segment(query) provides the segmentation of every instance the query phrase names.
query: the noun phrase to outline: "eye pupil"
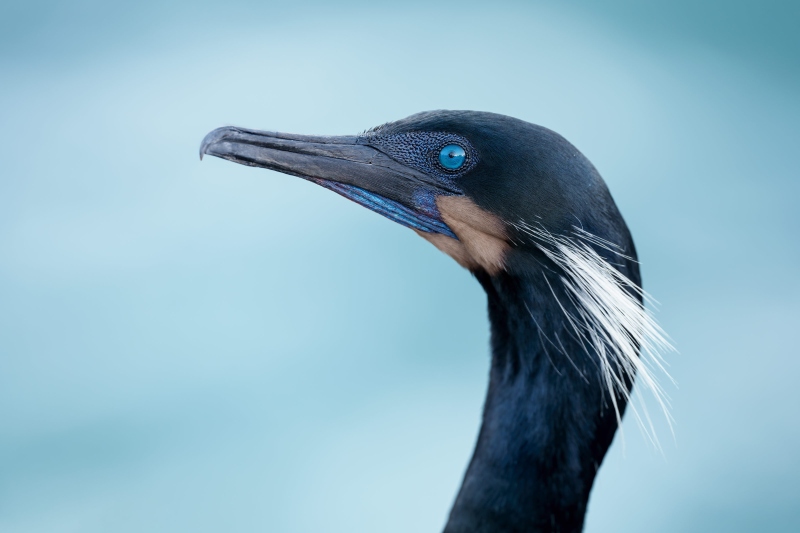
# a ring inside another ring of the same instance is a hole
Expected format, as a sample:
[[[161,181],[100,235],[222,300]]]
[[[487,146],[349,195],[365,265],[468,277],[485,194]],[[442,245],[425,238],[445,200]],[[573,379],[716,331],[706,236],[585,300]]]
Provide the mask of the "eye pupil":
[[[448,145],[441,149],[439,156],[439,163],[446,169],[451,170],[455,170],[461,167],[464,163],[466,159],[466,155],[465,151],[461,146],[455,145]]]

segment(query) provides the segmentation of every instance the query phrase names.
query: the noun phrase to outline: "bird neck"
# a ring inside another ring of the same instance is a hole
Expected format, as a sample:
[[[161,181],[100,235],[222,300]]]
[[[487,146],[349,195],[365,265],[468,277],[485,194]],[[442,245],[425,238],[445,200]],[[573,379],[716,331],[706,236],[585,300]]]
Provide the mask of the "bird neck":
[[[569,306],[569,298],[560,292],[561,282],[555,275],[544,273],[535,279],[523,279],[505,275],[491,277],[478,272],[477,277],[487,292],[491,332],[492,358],[489,384],[478,441],[444,533],[554,532],[568,533],[581,532],[590,491],[597,471],[618,427],[616,417],[599,372],[596,357],[574,338],[562,306]],[[624,398],[617,397],[621,411],[625,406]]]

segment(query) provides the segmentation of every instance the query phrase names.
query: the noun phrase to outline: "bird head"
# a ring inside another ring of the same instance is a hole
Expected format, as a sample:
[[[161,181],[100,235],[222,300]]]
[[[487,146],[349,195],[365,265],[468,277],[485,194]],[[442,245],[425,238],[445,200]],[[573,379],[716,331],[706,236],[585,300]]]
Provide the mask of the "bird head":
[[[554,236],[585,232],[598,240],[633,251],[629,233],[600,175],[583,155],[560,135],[543,127],[503,115],[470,111],[434,111],[421,113],[365,131],[361,135],[336,137],[297,135],[229,127],[220,128],[208,134],[201,145],[200,156],[208,154],[251,166],[261,167],[304,178],[336,192],[411,229],[473,272],[520,274],[530,271],[530,261],[540,261],[543,242]]]
[[[652,369],[663,370],[661,354],[673,349],[660,327],[646,310],[634,245],[627,227],[598,171],[573,145],[549,129],[503,115],[470,111],[434,111],[421,113],[365,131],[361,135],[336,137],[297,135],[223,126],[204,138],[199,152],[247,165],[275,170],[317,183],[417,232],[474,274],[490,295],[490,320],[504,336],[512,328],[535,329],[550,347],[565,354],[563,365],[576,366],[563,344],[575,341],[571,350],[584,353],[597,364],[599,380],[607,390],[619,423],[634,376],[651,390],[670,421],[666,399]],[[650,420],[644,403],[641,418],[634,409],[638,421]],[[655,434],[645,428],[656,444]]]

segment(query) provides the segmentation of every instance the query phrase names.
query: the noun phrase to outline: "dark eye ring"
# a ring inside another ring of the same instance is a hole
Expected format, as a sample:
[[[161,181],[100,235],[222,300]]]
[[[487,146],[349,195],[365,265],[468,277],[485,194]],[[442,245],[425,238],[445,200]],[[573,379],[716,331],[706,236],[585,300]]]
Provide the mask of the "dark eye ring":
[[[441,149],[438,158],[440,165],[447,170],[453,171],[462,167],[466,161],[466,152],[464,148],[456,144],[449,144]]]

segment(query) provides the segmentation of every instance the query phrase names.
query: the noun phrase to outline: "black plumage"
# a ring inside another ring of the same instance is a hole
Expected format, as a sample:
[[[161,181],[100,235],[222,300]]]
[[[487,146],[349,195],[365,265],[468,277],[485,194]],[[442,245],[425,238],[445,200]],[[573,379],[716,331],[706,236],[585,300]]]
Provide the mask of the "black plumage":
[[[628,339],[614,340],[616,313],[623,318],[628,301],[641,310],[640,276],[632,238],[603,180],[589,161],[564,138],[545,128],[502,115],[465,111],[438,111],[418,114],[350,137],[300,136],[227,127],[212,131],[202,143],[201,152],[245,164],[277,170],[313,181],[411,228],[471,271],[483,287],[488,297],[492,355],[489,387],[477,444],[444,532],[576,532],[582,530],[589,494],[598,469],[618,427],[637,367],[622,356],[613,369],[615,342],[628,343],[635,357],[641,338],[632,327],[618,326]],[[569,283],[580,284],[581,268],[589,273],[582,293]],[[610,326],[602,326],[605,305],[609,306]],[[620,300],[621,312],[603,298]],[[599,315],[599,327],[590,320]],[[613,331],[604,337],[603,327]]]

